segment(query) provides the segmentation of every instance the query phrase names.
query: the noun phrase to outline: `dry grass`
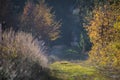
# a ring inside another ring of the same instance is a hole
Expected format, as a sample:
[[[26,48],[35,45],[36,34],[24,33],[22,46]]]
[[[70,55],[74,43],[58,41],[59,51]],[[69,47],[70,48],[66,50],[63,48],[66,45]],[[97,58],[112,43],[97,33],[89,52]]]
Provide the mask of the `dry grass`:
[[[39,79],[38,80],[43,78],[44,77],[39,75],[42,73],[44,74],[46,70],[48,61],[46,56],[44,54],[44,47],[43,42],[39,42],[38,40],[33,40],[33,38],[31,34],[29,34],[22,32],[15,33],[15,32],[11,30],[7,32],[4,32],[2,36],[3,38],[3,39],[0,45],[0,75],[4,76],[5,77],[10,79],[8,80],[32,80],[30,79],[35,80]],[[1,77],[0,79],[2,79]]]

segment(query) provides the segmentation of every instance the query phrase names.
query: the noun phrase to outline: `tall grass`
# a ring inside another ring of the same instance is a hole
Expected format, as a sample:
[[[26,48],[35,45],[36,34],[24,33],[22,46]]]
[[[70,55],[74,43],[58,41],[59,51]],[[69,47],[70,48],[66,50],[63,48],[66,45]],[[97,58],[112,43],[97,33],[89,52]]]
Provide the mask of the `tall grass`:
[[[11,31],[7,31],[2,34],[2,41],[0,45],[0,77],[1,75],[0,80],[46,80],[44,74],[47,74],[47,65],[48,61],[46,56],[43,54],[45,53],[44,48],[43,42],[39,42],[39,41],[35,39],[34,41],[33,38],[31,34],[28,34],[23,32],[19,32],[15,33],[14,31],[10,30]]]

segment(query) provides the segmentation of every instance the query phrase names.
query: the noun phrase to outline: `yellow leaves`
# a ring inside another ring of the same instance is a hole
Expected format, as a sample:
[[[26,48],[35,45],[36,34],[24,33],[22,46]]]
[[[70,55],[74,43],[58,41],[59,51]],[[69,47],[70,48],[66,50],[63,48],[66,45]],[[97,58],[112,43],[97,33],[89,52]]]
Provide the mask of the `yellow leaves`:
[[[116,30],[120,30],[120,22],[116,22],[114,25],[114,27]]]
[[[108,58],[104,58],[104,60],[101,60],[99,64],[102,66],[105,66],[107,63]]]
[[[117,18],[117,21],[120,21],[120,14]]]
[[[115,42],[111,43],[108,45],[103,49],[101,49],[100,53],[101,51],[101,57],[100,58],[101,60],[99,64],[102,65],[107,66],[111,65],[113,67],[119,67],[120,66],[119,62],[120,64],[119,60],[120,62],[120,49],[117,48],[118,44],[120,47],[120,43],[118,42]]]
[[[89,23],[89,24],[86,29],[87,29],[88,33],[89,36],[91,41],[93,44],[92,49],[89,54],[91,61],[92,61],[96,64],[101,65],[99,66],[103,66],[110,67],[108,66],[115,67],[120,67],[120,35],[119,37],[120,33],[120,13],[116,13],[116,9],[117,9],[116,7],[112,7],[112,10],[111,7],[107,6],[104,7],[96,8],[93,10],[93,18]]]
[[[59,36],[56,36],[60,33],[55,32],[57,33],[52,34],[54,33],[49,34],[52,41],[56,40]]]
[[[1,46],[0,50],[1,48],[1,57],[5,59],[14,58],[18,57],[17,56],[17,52],[15,48],[13,47]]]
[[[115,19],[116,17],[115,22],[113,25],[115,29],[120,31],[120,10],[118,6],[117,8],[115,7],[116,8],[115,12],[117,12],[113,14],[115,14]]]
[[[118,63],[119,62],[117,58],[118,57],[114,57],[113,60],[113,66],[119,66]]]

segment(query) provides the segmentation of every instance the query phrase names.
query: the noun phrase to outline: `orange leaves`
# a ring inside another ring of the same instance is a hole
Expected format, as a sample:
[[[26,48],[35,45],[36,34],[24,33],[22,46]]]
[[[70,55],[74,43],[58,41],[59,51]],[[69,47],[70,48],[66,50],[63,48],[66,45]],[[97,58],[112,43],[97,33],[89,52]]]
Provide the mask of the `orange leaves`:
[[[25,5],[24,10],[24,11],[21,17],[21,22],[23,27],[21,27],[21,29],[27,32],[31,32],[32,33],[36,36],[39,37],[37,36],[41,36],[42,39],[48,42],[48,41],[52,40],[56,40],[59,36],[60,31],[59,30],[60,26],[60,22],[56,21],[55,22],[55,18],[54,14],[51,13],[51,8],[47,8],[49,7],[43,2],[35,3],[29,2]]]

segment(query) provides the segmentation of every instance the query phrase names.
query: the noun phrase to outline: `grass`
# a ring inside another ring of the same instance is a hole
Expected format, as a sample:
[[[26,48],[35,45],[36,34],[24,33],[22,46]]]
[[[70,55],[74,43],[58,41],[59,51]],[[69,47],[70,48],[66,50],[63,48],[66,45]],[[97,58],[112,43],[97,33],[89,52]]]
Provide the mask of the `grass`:
[[[61,80],[111,80],[109,79],[108,79],[97,73],[97,71],[94,67],[90,66],[84,66],[80,64],[76,63],[66,62],[68,61],[63,61],[61,62],[56,62],[52,64],[51,65],[52,75],[60,79]]]

